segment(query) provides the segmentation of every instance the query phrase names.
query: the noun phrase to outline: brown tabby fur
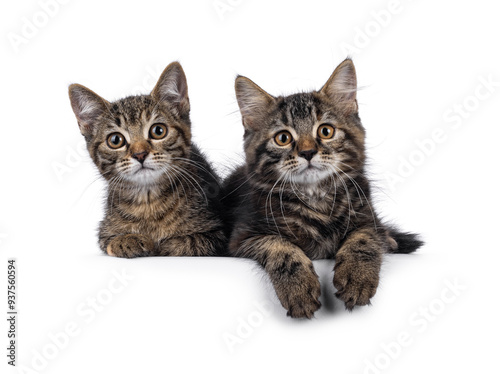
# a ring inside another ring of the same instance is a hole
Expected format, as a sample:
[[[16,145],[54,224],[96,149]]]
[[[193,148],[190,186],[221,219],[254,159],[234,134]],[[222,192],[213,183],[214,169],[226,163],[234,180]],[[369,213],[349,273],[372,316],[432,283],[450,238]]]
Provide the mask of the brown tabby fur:
[[[347,58],[335,71],[321,90],[282,97],[273,97],[247,78],[238,76],[235,87],[245,129],[244,142],[246,164],[238,168],[224,183],[226,214],[226,221],[230,238],[229,250],[232,255],[255,259],[267,272],[281,303],[291,317],[311,318],[320,305],[320,284],[311,260],[330,258],[336,260],[333,281],[338,297],[344,302],[347,309],[351,310],[357,305],[369,304],[377,289],[383,254],[387,252],[412,252],[422,243],[412,234],[400,233],[382,222],[375,213],[372,206],[369,182],[365,175],[365,131],[359,119],[356,97],[356,76],[353,62]],[[284,130],[289,131],[294,140],[288,145],[279,147],[274,136]],[[335,130],[333,138],[326,140],[320,138],[317,129],[322,124],[332,125]]]
[[[218,200],[219,181],[211,167],[199,150],[191,141],[191,124],[189,118],[189,104],[186,79],[180,63],[172,63],[167,67],[150,95],[127,97],[111,104],[83,86],[74,84],[69,87],[70,100],[82,133],[85,137],[91,158],[108,184],[105,217],[99,227],[99,245],[102,250],[112,256],[131,258],[141,256],[205,256],[214,255],[223,251],[226,241],[220,216],[220,204]],[[126,139],[126,144],[118,149],[112,149],[107,143],[108,135],[120,132]],[[149,131],[156,124],[165,124],[168,130],[166,137],[159,140],[153,139]],[[139,162],[140,155],[146,155],[144,163]]]

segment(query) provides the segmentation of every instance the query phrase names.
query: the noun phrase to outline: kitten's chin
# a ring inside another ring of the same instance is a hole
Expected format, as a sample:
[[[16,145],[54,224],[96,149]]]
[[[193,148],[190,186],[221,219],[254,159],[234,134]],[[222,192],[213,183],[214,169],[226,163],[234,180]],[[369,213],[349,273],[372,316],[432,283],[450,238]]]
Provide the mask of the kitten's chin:
[[[142,186],[147,186],[152,185],[157,183],[162,173],[158,170],[150,168],[142,168],[138,170],[125,176],[125,179],[134,184]]]
[[[296,172],[291,175],[291,178],[294,183],[303,184],[316,184],[328,178],[332,174],[329,170],[316,167],[307,167],[300,171]]]

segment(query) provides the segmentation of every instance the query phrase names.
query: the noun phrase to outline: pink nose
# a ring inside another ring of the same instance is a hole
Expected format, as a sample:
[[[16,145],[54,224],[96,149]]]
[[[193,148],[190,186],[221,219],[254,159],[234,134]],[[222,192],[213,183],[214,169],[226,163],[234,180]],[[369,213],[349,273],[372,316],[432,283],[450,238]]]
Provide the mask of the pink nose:
[[[142,164],[146,158],[148,154],[148,152],[145,151],[141,152],[135,153],[131,156],[140,162]]]

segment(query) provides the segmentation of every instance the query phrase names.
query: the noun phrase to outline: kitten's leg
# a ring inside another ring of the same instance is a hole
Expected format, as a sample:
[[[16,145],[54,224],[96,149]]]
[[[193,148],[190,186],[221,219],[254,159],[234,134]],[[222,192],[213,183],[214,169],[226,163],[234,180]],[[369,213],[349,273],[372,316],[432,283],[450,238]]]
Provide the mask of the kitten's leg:
[[[278,297],[282,305],[287,311],[287,315],[296,318],[312,318],[315,311],[319,309],[321,305],[319,298],[321,291],[318,275],[315,273],[312,262],[299,247],[277,236],[257,236],[245,240],[241,243],[238,251],[240,255],[256,259],[264,268],[268,274]]]
[[[149,238],[143,235],[127,234],[123,235],[119,235],[112,238],[105,243],[101,242],[102,249],[110,256],[129,258],[149,256],[153,256],[154,245],[153,241]]]
[[[163,239],[156,246],[154,251],[157,256],[214,256],[223,253],[225,250],[227,240],[222,230],[218,230],[210,232],[198,233],[189,235]]]
[[[347,309],[351,310],[357,305],[366,305],[370,303],[370,299],[375,295],[379,281],[379,276],[384,248],[384,243],[373,228],[363,228],[354,231],[349,234],[337,253],[335,259],[334,276],[333,283],[337,290],[336,296],[344,302]]]

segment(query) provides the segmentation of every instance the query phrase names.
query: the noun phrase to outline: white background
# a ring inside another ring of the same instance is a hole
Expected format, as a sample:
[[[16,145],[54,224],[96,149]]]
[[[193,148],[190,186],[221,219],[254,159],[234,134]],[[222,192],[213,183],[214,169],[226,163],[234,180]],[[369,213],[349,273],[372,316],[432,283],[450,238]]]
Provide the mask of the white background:
[[[500,62],[498,9],[493,1],[400,1],[396,7],[389,1],[251,1],[221,0],[229,8],[217,11],[213,1],[121,1],[73,0],[44,11],[37,0],[3,2],[0,11],[1,38],[0,234],[2,311],[5,307],[7,257],[18,259],[18,364],[26,368],[15,373],[198,373],[316,372],[327,373],[385,373],[492,372],[497,365],[498,303],[498,142],[500,138]],[[311,321],[290,320],[278,304],[265,275],[250,261],[226,258],[147,258],[128,260],[107,257],[98,250],[95,230],[102,215],[103,185],[84,148],[67,95],[67,86],[75,82],[84,84],[110,101],[137,92],[148,93],[166,64],[179,59],[188,77],[194,137],[222,173],[241,161],[243,132],[233,90],[235,74],[245,74],[274,95],[319,88],[348,53],[348,43],[358,72],[360,115],[367,130],[371,174],[377,185],[376,196],[378,212],[406,229],[422,233],[427,243],[417,254],[386,256],[380,287],[370,306],[348,313],[333,295],[331,260],[314,263],[323,284],[322,308]],[[1,367],[6,369],[6,314],[1,316]],[[117,290],[120,283],[111,283],[116,293],[107,290],[116,270],[134,278]],[[70,323],[77,335],[65,339],[61,334]],[[98,312],[91,312],[90,298],[98,296]],[[417,143],[426,144],[427,154],[422,153]],[[449,283],[459,283],[458,289],[449,289]],[[59,349],[51,342],[57,335]],[[497,83],[484,87],[486,79]],[[36,31],[25,23],[35,22]]]

